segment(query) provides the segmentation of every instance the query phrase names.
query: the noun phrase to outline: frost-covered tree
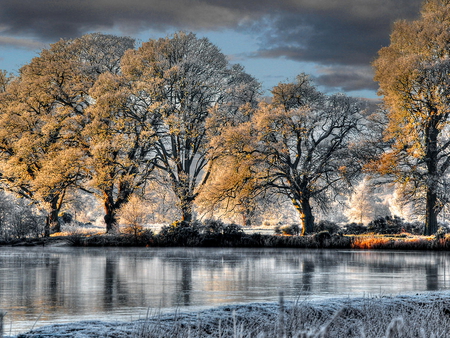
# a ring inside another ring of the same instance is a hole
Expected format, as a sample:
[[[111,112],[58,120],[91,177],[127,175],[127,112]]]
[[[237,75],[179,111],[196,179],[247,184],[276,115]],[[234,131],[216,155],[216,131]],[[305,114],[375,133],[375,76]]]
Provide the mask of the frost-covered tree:
[[[95,102],[86,111],[86,115],[89,120],[82,133],[85,144],[85,151],[87,155],[86,166],[89,172],[90,178],[85,187],[93,191],[102,203],[105,211],[104,218],[107,232],[113,232],[117,230],[117,213],[133,194],[143,194],[149,177],[155,167],[154,163],[156,134],[153,129],[155,121],[155,116],[149,107],[147,100],[141,98],[135,89],[131,80],[121,74],[103,73],[98,79],[89,92]]]
[[[317,92],[308,80],[300,76],[297,83],[279,86],[274,89],[273,104],[263,104],[253,118],[256,138],[256,148],[260,156],[260,162],[264,184],[289,197],[300,214],[303,235],[312,233],[314,225],[314,215],[311,204],[313,200],[318,204],[326,205],[329,191],[339,187],[346,175],[352,171],[352,155],[350,148],[353,139],[357,137],[358,125],[361,118],[361,105],[358,101],[342,95],[324,96]]]
[[[198,38],[193,34],[178,33],[170,37],[146,42],[137,50],[129,51],[125,56],[122,63],[123,74],[136,84],[139,95],[147,95],[147,102],[155,120],[152,125],[156,136],[155,149],[156,159],[155,164],[158,169],[166,173],[174,193],[177,197],[182,219],[188,222],[192,219],[194,201],[210,175],[210,168],[213,158],[209,142],[209,133],[206,126],[207,121],[213,114],[223,125],[236,118],[242,104],[254,101],[260,85],[238,65],[231,65],[224,54],[206,38]],[[220,127],[216,129],[220,134]]]
[[[331,192],[342,187],[343,182],[361,169],[361,164],[355,156],[361,124],[363,103],[343,95],[326,96],[318,91],[307,75],[301,74],[294,83],[281,83],[272,90],[272,102],[261,104],[252,115],[250,121],[229,128],[222,134],[222,149],[229,149],[229,153],[241,160],[236,170],[245,173],[248,167],[249,173],[241,184],[241,190],[250,181],[255,188],[288,196],[299,213],[303,228],[302,234],[312,233],[314,224],[313,201],[318,205],[326,206]]]
[[[347,202],[347,207],[344,211],[345,216],[352,222],[366,224],[378,217],[390,216],[391,212],[386,200],[385,195],[380,189],[381,188],[375,186],[366,176],[354,189]]]
[[[85,149],[86,143],[82,132],[89,120],[85,114],[86,108],[93,104],[89,91],[101,72],[115,70],[124,51],[132,47],[135,42],[131,39],[99,34],[89,34],[77,39],[69,40],[61,40],[44,50],[28,64],[21,68],[19,76],[8,84],[0,99],[0,161],[1,183],[4,188],[38,203],[47,211],[46,232],[47,236],[52,231],[59,231],[58,213],[62,206],[66,192],[73,187],[77,187],[89,174],[85,165],[86,155]]]
[[[425,235],[432,235],[438,230],[437,218],[444,205],[448,202],[448,194],[445,189],[450,163],[450,142],[449,133],[450,103],[450,83],[449,79],[450,65],[450,0],[428,0],[423,3],[420,19],[413,21],[398,21],[394,25],[389,46],[380,49],[378,59],[374,62],[375,80],[379,82],[380,93],[389,112],[389,123],[385,137],[392,141],[392,148],[382,156],[377,166],[381,173],[393,175],[409,194],[410,198],[421,199],[425,205]]]

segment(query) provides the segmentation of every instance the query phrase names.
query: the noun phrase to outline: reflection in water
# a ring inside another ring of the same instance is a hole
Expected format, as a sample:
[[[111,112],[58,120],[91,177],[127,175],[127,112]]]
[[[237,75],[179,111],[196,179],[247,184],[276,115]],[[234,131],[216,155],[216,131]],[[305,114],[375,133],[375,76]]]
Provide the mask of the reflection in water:
[[[280,249],[225,249],[149,248],[145,249],[43,248],[0,248],[0,307],[8,312],[7,321],[12,319],[13,331],[29,330],[38,316],[40,325],[50,322],[70,321],[86,319],[129,320],[145,315],[147,308],[168,309],[183,307],[205,307],[231,303],[276,301],[280,289],[288,298],[309,297],[360,296],[367,294],[389,294],[443,290],[450,287],[446,272],[450,263],[447,253],[343,251]]]

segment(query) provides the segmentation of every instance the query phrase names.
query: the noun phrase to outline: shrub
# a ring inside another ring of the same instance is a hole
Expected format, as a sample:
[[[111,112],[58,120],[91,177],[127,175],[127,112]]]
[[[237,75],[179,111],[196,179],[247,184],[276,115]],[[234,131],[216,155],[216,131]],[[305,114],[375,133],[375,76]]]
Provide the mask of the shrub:
[[[367,233],[368,231],[367,227],[360,223],[356,223],[355,222],[347,224],[344,227],[344,233],[349,235],[352,234],[357,235]]]
[[[203,226],[202,228],[204,233],[209,234],[223,234],[224,228],[225,228],[225,224],[220,220],[216,220],[208,219],[204,221]]]
[[[368,231],[371,232],[381,234],[396,234],[401,233],[404,229],[404,225],[402,219],[396,216],[393,217],[388,216],[384,217],[380,217],[370,222],[367,227]]]
[[[294,223],[294,224],[282,226],[281,227],[279,226],[275,227],[275,234],[282,235],[280,234],[287,235],[291,235],[291,236],[295,235],[299,235],[300,233],[301,228],[300,227],[298,224]]]
[[[161,245],[168,246],[192,246],[200,244],[200,235],[201,223],[195,222],[190,223],[183,221],[176,221],[170,225],[162,227],[160,231],[156,237],[157,242]]]
[[[62,221],[66,224],[72,223],[74,219],[73,215],[72,214],[67,212],[64,212],[59,216]]]
[[[234,223],[233,223],[226,225],[223,230],[223,234],[226,236],[237,237],[241,237],[244,233],[242,227]]]
[[[330,234],[338,233],[338,232],[342,230],[340,226],[333,222],[325,220],[322,220],[318,223],[314,224],[314,232],[317,233],[324,231],[326,231]]]

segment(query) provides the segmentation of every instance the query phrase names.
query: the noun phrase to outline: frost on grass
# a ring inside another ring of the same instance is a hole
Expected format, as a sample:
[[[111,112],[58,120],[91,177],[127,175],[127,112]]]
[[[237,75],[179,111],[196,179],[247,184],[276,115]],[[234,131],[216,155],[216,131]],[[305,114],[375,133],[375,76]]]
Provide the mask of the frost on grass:
[[[450,293],[436,293],[412,296],[378,297],[335,299],[323,301],[304,301],[272,303],[261,303],[226,306],[198,312],[178,312],[170,314],[154,314],[145,319],[132,322],[120,322],[110,323],[94,321],[87,321],[69,324],[61,324],[42,327],[18,336],[18,338],[70,337],[78,338],[109,337],[151,338],[162,337],[226,337],[241,338],[284,337],[311,338],[340,337],[382,338],[407,337],[448,337],[450,330]]]

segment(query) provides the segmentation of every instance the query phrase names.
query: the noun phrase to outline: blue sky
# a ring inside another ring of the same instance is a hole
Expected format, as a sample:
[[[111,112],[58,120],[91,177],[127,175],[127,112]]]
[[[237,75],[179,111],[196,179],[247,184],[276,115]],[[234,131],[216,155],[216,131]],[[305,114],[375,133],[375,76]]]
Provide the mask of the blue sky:
[[[389,43],[389,36],[393,21],[400,19],[413,19],[418,16],[421,0],[210,0],[1,0],[0,5],[0,69],[14,72],[27,63],[45,47],[61,38],[75,38],[90,32],[101,32],[135,37],[139,41],[144,42],[152,38],[164,37],[180,30],[196,33],[200,37],[207,37],[223,51],[234,62],[242,64],[249,73],[258,79],[266,90],[281,82],[292,80],[301,72],[311,74],[322,90],[330,92],[344,92],[353,96],[375,98],[377,85],[372,80],[373,75],[370,65],[379,49]]]

